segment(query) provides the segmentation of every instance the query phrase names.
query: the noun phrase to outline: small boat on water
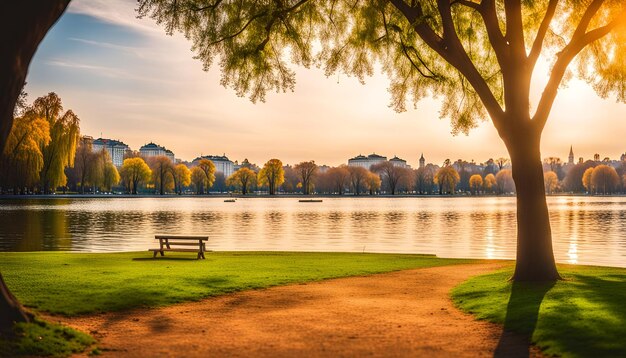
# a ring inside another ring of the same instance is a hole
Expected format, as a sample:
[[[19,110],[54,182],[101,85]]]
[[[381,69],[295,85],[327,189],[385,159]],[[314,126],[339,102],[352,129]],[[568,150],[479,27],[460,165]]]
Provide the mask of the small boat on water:
[[[299,202],[323,202],[323,200],[321,199],[300,199]]]
[[[236,199],[225,199],[224,202],[236,202]]]

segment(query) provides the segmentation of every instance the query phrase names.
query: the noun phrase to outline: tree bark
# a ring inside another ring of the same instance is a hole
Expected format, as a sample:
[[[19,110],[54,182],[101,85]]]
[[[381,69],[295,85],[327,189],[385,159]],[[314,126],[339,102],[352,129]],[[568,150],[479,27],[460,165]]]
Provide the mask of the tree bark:
[[[505,141],[511,157],[513,179],[516,186],[517,200],[517,254],[515,271],[512,280],[517,281],[554,281],[560,279],[554,259],[549,214],[546,200],[540,149],[540,133],[535,133],[528,135],[522,135],[516,136],[527,140]]]
[[[0,331],[8,331],[12,328],[14,323],[19,322],[31,322],[31,315],[25,311],[17,299],[10,292],[3,279],[0,273]]]

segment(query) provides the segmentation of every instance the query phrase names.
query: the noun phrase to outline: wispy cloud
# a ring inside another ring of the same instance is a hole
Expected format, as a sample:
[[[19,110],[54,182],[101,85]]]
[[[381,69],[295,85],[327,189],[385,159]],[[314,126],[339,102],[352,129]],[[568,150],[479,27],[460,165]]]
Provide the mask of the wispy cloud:
[[[173,82],[157,78],[138,75],[112,67],[97,65],[59,60],[49,60],[45,64],[52,66],[68,68],[78,70],[85,70],[100,76],[119,79],[138,81],[163,84],[171,84]]]
[[[75,0],[70,3],[68,10],[69,13],[87,15],[108,23],[126,27],[137,31],[145,35],[156,35],[163,36],[164,30],[156,25],[151,19],[138,19],[136,11],[136,2],[128,0]]]
[[[69,40],[81,43],[102,48],[114,50],[130,54],[140,58],[144,58],[148,57],[146,54],[149,50],[145,48],[134,47],[121,45],[108,42],[97,41],[74,37],[70,37]]]

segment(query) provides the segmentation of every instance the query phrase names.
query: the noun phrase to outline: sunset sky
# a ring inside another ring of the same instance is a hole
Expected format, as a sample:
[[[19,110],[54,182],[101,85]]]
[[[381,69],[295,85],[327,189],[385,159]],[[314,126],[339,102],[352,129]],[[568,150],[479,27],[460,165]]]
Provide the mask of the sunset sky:
[[[449,120],[439,118],[439,105],[436,99],[425,100],[401,115],[389,108],[388,80],[380,73],[362,85],[355,79],[343,75],[326,78],[321,70],[293,67],[298,74],[295,92],[268,95],[267,102],[254,104],[219,84],[220,74],[218,66],[205,73],[199,60],[194,60],[191,45],[182,35],[168,36],[151,19],[135,19],[134,1],[112,0],[74,0],[66,13],[45,38],[31,65],[26,89],[30,101],[53,90],[60,95],[66,109],[72,108],[81,119],[82,134],[122,140],[134,150],[151,141],[171,149],[180,159],[191,160],[201,154],[225,154],[232,160],[248,160],[261,164],[274,156],[290,164],[313,159],[319,164],[340,165],[355,155],[375,152],[390,157],[397,155],[415,166],[422,151],[428,162],[439,164],[447,158],[482,161],[508,155],[492,124],[486,121],[468,135],[451,136]],[[573,80],[559,94],[543,136],[542,155],[566,158],[572,143],[576,157],[591,158],[595,152],[615,159],[626,150],[626,105],[615,103],[614,98],[601,99],[583,82]],[[549,66],[544,62],[536,72],[533,98],[535,103],[541,93]]]

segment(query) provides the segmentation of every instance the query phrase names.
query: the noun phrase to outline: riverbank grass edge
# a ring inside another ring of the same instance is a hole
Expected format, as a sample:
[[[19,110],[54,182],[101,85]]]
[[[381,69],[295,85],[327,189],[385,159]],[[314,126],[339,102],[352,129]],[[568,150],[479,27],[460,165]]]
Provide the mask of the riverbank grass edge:
[[[211,252],[206,255],[206,260],[196,260],[194,255],[186,253],[167,253],[165,257],[152,258],[151,253],[147,252],[102,253],[37,252],[33,253],[0,253],[0,270],[13,294],[26,306],[37,311],[69,316],[131,309],[139,307],[157,307],[250,289],[260,289],[278,285],[295,284],[342,277],[365,275],[417,268],[477,262],[479,260],[453,259],[444,259],[429,255],[354,253],[306,252]]]
[[[513,272],[512,267],[488,274],[474,277],[454,288],[451,294],[455,305],[464,311],[473,314],[478,318],[503,325],[505,330],[515,332],[525,337],[549,356],[578,357],[609,357],[626,356],[626,296],[626,269],[621,268],[590,266],[558,265],[563,279],[553,284],[521,283],[514,283],[509,280]],[[499,342],[504,344],[507,338],[504,334]]]

